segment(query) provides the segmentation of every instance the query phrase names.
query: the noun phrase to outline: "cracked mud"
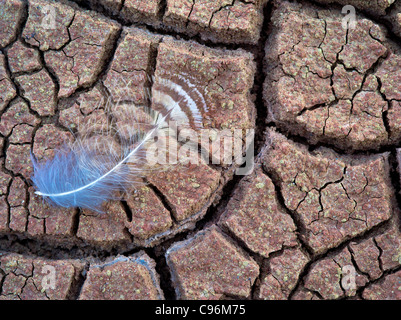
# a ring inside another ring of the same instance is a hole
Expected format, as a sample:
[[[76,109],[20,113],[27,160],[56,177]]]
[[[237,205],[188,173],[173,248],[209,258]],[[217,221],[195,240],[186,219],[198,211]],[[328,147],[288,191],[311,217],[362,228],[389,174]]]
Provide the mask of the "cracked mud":
[[[345,0],[288,1],[284,0],[89,0],[11,0],[0,2],[0,299],[393,299],[401,299],[400,167],[401,158],[401,0],[377,1]],[[249,175],[235,175],[238,164],[220,165],[207,163],[200,155],[198,165],[176,165],[160,173],[147,175],[145,186],[131,189],[125,201],[110,201],[104,205],[105,215],[86,210],[51,207],[35,194],[30,178],[32,172],[31,151],[39,161],[53,157],[56,149],[65,141],[74,139],[73,131],[87,123],[106,124],[111,116],[123,127],[127,125],[119,108],[131,104],[147,104],[146,91],[152,77],[158,78],[167,72],[188,74],[201,92],[207,93],[204,98],[211,111],[205,127],[218,131],[255,129],[254,169]],[[354,27],[344,28],[342,7],[352,5],[356,11]]]

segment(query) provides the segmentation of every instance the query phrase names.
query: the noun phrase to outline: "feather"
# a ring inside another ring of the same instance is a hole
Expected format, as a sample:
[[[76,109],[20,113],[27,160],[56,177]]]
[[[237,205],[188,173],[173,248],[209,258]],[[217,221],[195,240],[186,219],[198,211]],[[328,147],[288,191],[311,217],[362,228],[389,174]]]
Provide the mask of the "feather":
[[[95,123],[91,126],[84,125],[73,143],[63,145],[60,149],[56,150],[53,158],[41,163],[37,162],[35,157],[31,152],[31,157],[34,170],[31,180],[36,190],[35,193],[45,198],[51,204],[64,207],[77,207],[101,212],[101,206],[104,201],[118,198],[117,194],[143,183],[143,178],[149,170],[146,161],[146,153],[147,147],[161,131],[168,130],[170,121],[176,123],[177,127],[184,128],[188,127],[198,130],[202,127],[203,115],[207,109],[205,101],[199,90],[189,80],[185,75],[170,75],[169,78],[159,77],[154,83],[150,93],[152,102],[151,107],[139,106],[127,104],[114,104],[111,114],[113,119],[112,124],[100,125]]]

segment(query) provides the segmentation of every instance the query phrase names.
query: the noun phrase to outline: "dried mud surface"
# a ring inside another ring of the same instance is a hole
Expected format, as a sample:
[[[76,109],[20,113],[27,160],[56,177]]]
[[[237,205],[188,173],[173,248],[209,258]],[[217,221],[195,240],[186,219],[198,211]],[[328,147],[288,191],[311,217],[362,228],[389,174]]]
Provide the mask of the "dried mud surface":
[[[276,0],[74,0],[11,0],[0,3],[0,299],[318,299],[401,299],[400,167],[401,163],[401,0],[300,0],[296,1]],[[217,130],[255,130],[253,170],[249,175],[237,175],[238,164],[209,164],[200,157],[197,165],[177,165],[159,173],[147,176],[144,186],[131,190],[126,200],[107,202],[104,215],[85,210],[51,207],[34,193],[30,177],[32,173],[31,151],[40,162],[53,156],[56,148],[74,136],[69,132],[86,123],[107,123],[109,117],[115,117],[124,125],[117,101],[122,95],[126,104],[144,104],[150,74],[157,79],[167,72],[188,74],[201,92],[208,92],[204,99],[211,111],[205,127]],[[355,25],[344,24],[346,4],[355,9]]]

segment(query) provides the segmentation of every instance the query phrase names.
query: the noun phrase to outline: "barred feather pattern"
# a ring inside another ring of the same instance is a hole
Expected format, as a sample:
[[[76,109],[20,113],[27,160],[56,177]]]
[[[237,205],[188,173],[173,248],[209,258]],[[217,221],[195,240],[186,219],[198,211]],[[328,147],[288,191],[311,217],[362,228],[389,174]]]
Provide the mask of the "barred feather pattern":
[[[200,129],[207,111],[207,106],[202,93],[187,74],[158,77],[153,82],[152,89],[148,90],[151,102],[150,107],[115,103],[110,107],[113,120],[110,124],[104,125],[99,129],[99,123],[92,126],[84,126],[75,136],[75,140],[71,143],[63,145],[60,149],[56,150],[53,158],[39,163],[32,153],[31,156],[34,170],[31,180],[36,190],[35,193],[45,198],[50,204],[67,208],[74,207],[102,212],[101,207],[104,201],[120,198],[121,193],[143,183],[143,177],[152,169],[147,166],[146,159],[147,146],[161,130],[167,130],[171,121],[182,128]]]

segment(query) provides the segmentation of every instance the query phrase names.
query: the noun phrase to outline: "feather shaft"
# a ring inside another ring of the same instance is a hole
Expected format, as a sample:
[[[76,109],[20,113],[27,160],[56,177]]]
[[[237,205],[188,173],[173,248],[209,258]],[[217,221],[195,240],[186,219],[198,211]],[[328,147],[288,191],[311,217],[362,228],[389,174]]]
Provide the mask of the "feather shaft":
[[[104,174],[100,177],[86,185],[76,189],[69,191],[61,193],[57,193],[49,194],[38,191],[35,192],[36,194],[47,197],[61,197],[73,194],[84,190],[96,184],[108,176],[116,170],[122,165],[127,162],[127,160],[141,148],[155,133],[158,130],[159,126],[158,126],[154,128],[153,128],[141,142],[141,143],[132,150],[129,154],[110,170],[108,172]],[[170,109],[168,113],[164,116],[160,122],[161,123],[163,123],[171,113],[172,109]]]

